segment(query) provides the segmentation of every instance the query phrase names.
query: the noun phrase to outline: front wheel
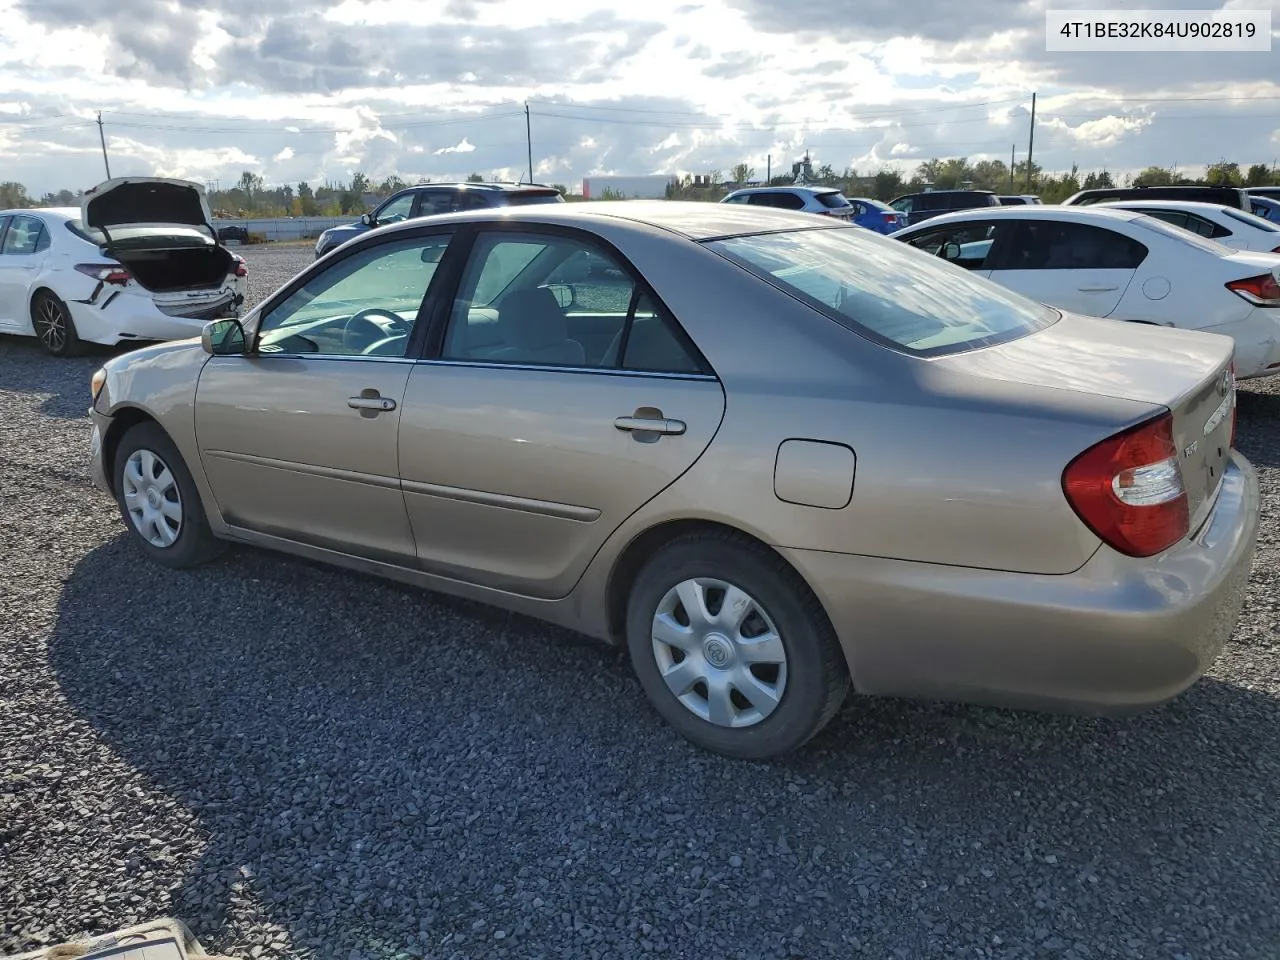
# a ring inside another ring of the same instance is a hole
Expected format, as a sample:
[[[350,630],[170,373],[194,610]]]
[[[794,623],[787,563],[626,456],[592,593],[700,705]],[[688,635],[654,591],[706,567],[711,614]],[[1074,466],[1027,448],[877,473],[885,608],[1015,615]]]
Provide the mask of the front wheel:
[[[179,452],[167,434],[155,423],[141,423],[129,429],[119,444],[113,463],[116,496],[122,517],[135,544],[152,559],[166,566],[177,568],[193,567],[216,557],[225,547],[212,534],[195,484]]]
[[[632,665],[649,699],[662,717],[685,738],[709,751],[741,759],[767,759],[798,749],[828,723],[845,698],[851,685],[840,645],[821,605],[800,577],[771,550],[729,533],[696,533],[673,541],[652,557],[638,575],[628,600],[627,639]]]
[[[34,332],[47,353],[57,357],[74,356],[81,352],[82,345],[69,311],[65,304],[50,291],[41,291],[32,299],[31,312]]]

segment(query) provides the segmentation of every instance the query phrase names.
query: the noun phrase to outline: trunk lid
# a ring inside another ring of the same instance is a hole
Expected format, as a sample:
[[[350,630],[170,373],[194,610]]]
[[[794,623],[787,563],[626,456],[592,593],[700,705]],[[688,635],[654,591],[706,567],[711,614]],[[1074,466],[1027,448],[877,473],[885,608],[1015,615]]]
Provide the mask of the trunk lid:
[[[1174,416],[1174,436],[1194,531],[1210,510],[1229,455],[1234,419],[1235,385],[1231,367],[1235,343],[1227,336],[1065,314],[1060,321],[1041,331],[1010,343],[931,361],[955,372],[999,380],[1132,400],[1167,407]]]
[[[198,183],[182,180],[152,177],[148,178],[117,178],[105,181],[87,192],[81,202],[81,221],[85,226],[100,229],[109,237],[113,228],[138,228],[180,225],[205,229],[216,239],[211,213],[203,187]]]

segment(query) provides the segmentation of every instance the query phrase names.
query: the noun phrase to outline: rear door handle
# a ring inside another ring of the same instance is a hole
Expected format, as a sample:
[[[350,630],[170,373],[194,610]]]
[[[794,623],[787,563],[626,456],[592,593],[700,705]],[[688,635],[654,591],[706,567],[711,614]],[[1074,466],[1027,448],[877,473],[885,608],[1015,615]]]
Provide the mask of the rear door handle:
[[[614,424],[618,430],[632,432],[643,432],[667,435],[679,435],[684,434],[687,428],[685,422],[673,419],[643,418],[631,416],[623,416],[615,419]]]
[[[1082,285],[1077,287],[1077,290],[1081,292],[1108,292],[1118,290],[1118,285]]]
[[[390,411],[396,409],[396,402],[390,398],[378,396],[358,396],[348,398],[347,404],[351,409],[382,411]]]

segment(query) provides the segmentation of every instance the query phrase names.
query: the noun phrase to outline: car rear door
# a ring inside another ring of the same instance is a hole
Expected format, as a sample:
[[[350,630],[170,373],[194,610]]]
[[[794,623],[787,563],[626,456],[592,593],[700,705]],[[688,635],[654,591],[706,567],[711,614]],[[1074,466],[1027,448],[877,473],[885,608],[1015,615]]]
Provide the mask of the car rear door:
[[[697,460],[717,430],[725,407],[721,385],[683,332],[626,261],[582,231],[531,231],[495,226],[479,230],[448,315],[437,318],[438,342],[412,370],[404,400],[399,443],[400,473],[421,567],[428,572],[530,596],[556,599],[570,592],[603,542],[631,514],[673,482]],[[599,295],[593,330],[614,310],[615,334],[600,355],[575,338],[574,318],[556,299],[556,270],[586,253],[625,279],[628,291],[613,282],[601,291],[579,290],[578,303]]]
[[[1048,305],[1090,316],[1107,317],[1115,310],[1149,251],[1145,245],[1117,231],[1096,225],[1065,220],[1028,218],[1017,220],[1018,229],[991,265],[990,279]]]
[[[9,219],[6,230],[0,223],[0,329],[30,332],[31,328],[28,306],[28,292],[47,256],[50,240],[44,221],[34,216],[16,215]]]

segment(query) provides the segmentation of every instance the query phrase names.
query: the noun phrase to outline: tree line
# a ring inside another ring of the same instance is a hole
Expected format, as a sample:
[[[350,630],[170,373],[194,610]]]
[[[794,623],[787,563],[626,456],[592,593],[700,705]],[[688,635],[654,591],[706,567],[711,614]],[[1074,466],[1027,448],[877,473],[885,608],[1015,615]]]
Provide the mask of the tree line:
[[[1058,203],[1079,190],[1123,186],[1193,185],[1280,186],[1280,166],[1255,164],[1243,169],[1240,164],[1223,160],[1208,167],[1203,175],[1193,177],[1173,168],[1149,166],[1137,174],[1115,179],[1107,169],[1082,173],[1075,164],[1068,172],[1047,173],[1037,164],[1020,161],[1011,168],[1001,160],[959,158],[926,160],[909,176],[887,167],[866,175],[848,167],[838,172],[829,164],[816,165],[806,180],[809,184],[836,187],[849,197],[865,197],[885,201],[930,187],[937,189],[971,188],[1004,193],[1032,193],[1049,203]],[[232,187],[207,190],[211,210],[219,217],[349,216],[359,214],[411,183],[394,174],[376,182],[358,170],[348,182],[328,180],[314,188],[309,182],[266,187],[262,176],[246,170]],[[755,169],[745,162],[734,166],[728,179],[718,169],[696,177],[687,173],[673,182],[666,195],[672,199],[716,201],[737,187],[757,183]],[[0,182],[0,209],[79,205],[80,192],[67,189],[32,197],[21,182]],[[796,182],[793,174],[770,176],[769,185],[789,185]],[[584,199],[561,184],[551,184],[570,200]],[[474,172],[466,178],[468,182],[485,182],[483,175]],[[419,178],[413,184],[431,183],[430,178]]]

